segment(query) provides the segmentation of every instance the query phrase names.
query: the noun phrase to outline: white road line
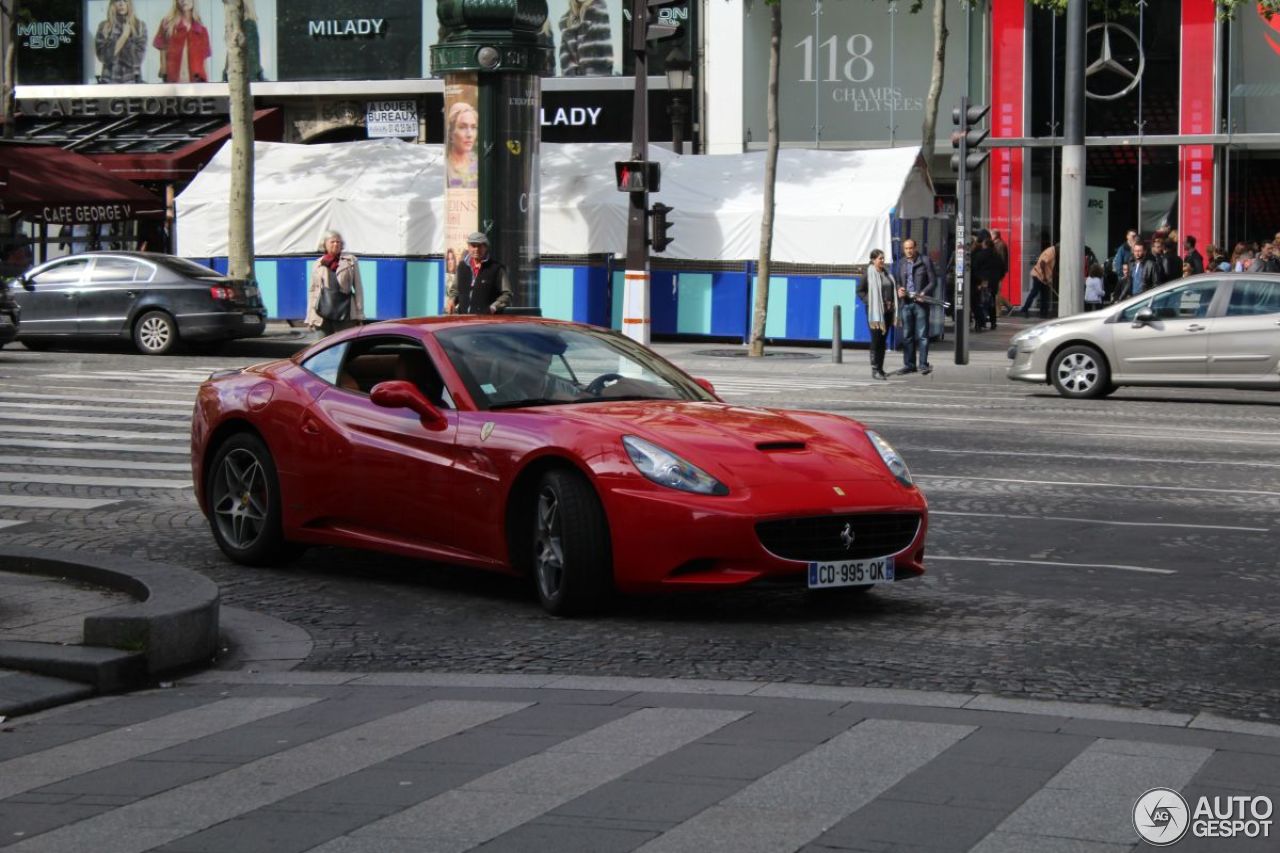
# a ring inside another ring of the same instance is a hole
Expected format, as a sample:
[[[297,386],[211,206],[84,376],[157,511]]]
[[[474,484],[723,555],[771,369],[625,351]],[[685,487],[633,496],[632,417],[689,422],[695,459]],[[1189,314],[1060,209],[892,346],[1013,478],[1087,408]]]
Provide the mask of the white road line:
[[[193,483],[189,480],[184,481],[168,479],[148,478],[98,477],[32,472],[0,471],[0,483],[38,483],[54,485],[148,489],[190,488]]]
[[[0,434],[27,434],[79,436],[98,438],[121,438],[166,441],[190,441],[190,435],[185,433],[153,432],[138,432],[114,430],[87,430],[83,429],[27,426],[0,424]]]
[[[0,529],[18,526],[28,523],[27,521],[21,520],[0,519]]]
[[[1044,851],[1129,850],[1147,846],[1139,843],[1132,822],[1132,803],[1145,791],[1156,785],[1183,790],[1215,753],[1211,748],[1119,740],[1096,740],[972,848],[969,853],[994,853],[1011,850]]]
[[[1107,519],[1092,519],[1088,518],[1032,515],[1011,515],[1001,514],[1001,519],[1012,519],[1046,521],[1060,521],[1102,525],[1199,529],[1244,532],[1270,532],[1270,528],[1218,525],[1153,522],[1118,521]],[[929,516],[955,516],[992,518],[992,513],[945,511],[930,509]]]
[[[191,709],[172,713],[62,745],[31,753],[0,763],[0,800],[130,760],[320,701],[310,697],[264,697],[224,699]]]
[[[1177,574],[1175,570],[1136,566],[1105,564],[1079,563],[1056,561],[978,557],[966,557],[932,554],[927,555],[926,562],[935,560],[969,562],[1008,565],[1032,565],[1059,568],[1094,568],[1127,571],[1141,573],[1166,575]]]
[[[913,445],[897,442],[894,447],[911,453],[928,452],[951,455],[1005,456],[1012,457],[1046,458],[1060,461],[1063,457],[1062,452],[1006,451],[992,450],[971,450],[931,447],[924,445]],[[1247,467],[1269,469],[1280,469],[1280,463],[1273,463],[1216,459],[1212,460],[1191,460],[1179,457],[1177,465],[1196,464],[1201,465]],[[1155,458],[1121,455],[1103,455],[1090,451],[1086,457],[1086,461],[1111,461],[1155,464],[1167,467],[1170,463],[1169,458]]]
[[[32,495],[18,495],[0,494],[0,507],[46,509],[87,510],[97,509],[119,503],[121,499],[92,499],[65,497]]]
[[[115,452],[190,456],[190,447],[180,447],[164,448],[151,445],[122,444],[113,442],[71,441],[6,438],[3,439],[3,446],[9,449],[45,449],[100,450]]]
[[[0,387],[5,399],[58,400],[111,404],[119,404],[144,402],[150,405],[182,406],[190,409],[194,403],[194,394],[191,399],[151,398],[136,396],[145,389],[137,389],[124,397],[110,397],[91,394],[34,393],[27,391],[9,391],[10,387],[25,389],[30,387],[30,383],[10,383],[0,382]],[[51,390],[59,392],[81,390],[101,392],[101,388],[87,387],[49,386]]]
[[[989,408],[984,410],[986,414],[969,417],[933,416],[926,414],[896,413],[889,411],[876,413],[877,417],[897,417],[904,420],[932,422],[941,421],[968,422],[976,420],[989,421],[991,417]],[[1214,428],[1214,432],[1227,437],[1238,436],[1239,439],[1223,439],[1225,440],[1280,439],[1280,432],[1257,430],[1226,430]],[[1207,428],[1203,426],[1184,427],[1162,426],[1154,428],[1163,431],[1159,434],[1171,437],[1185,433],[1187,438],[1198,437]],[[1043,428],[1047,422],[1043,420],[1001,418],[1001,426],[1023,426]],[[1056,427],[1077,426],[1083,429],[1098,429],[1098,421],[1064,421],[1054,417],[1049,423]],[[1110,435],[1129,438],[1136,442],[1149,442],[1154,433],[1144,432],[1141,436],[1125,433],[1097,433],[1101,435]],[[1152,420],[1159,420],[1148,416],[1134,417],[1135,424],[1117,424],[1116,429],[1133,428]]]
[[[679,853],[726,849],[725,839],[733,838],[733,853],[770,853],[802,849],[832,826],[869,803],[976,730],[971,726],[869,719],[760,778],[737,793],[680,824],[639,848],[635,853]]]
[[[1221,494],[1237,496],[1280,497],[1280,492],[1257,490],[1207,488],[1203,487],[1171,486],[1075,481],[1059,481],[941,475],[929,475],[915,475],[915,479],[944,480],[972,482],[990,482],[1035,485],[1145,490]]]
[[[149,472],[162,471],[189,473],[192,466],[182,463],[163,463],[155,462],[135,463],[127,460],[96,458],[98,459],[62,457],[0,455],[0,465],[12,465],[42,467],[82,468],[99,469],[131,469],[136,463]]]
[[[155,425],[169,427],[182,426],[190,423],[190,416],[174,414],[168,414],[145,417],[137,415],[122,417],[103,415],[75,414],[74,421],[94,425],[120,424],[127,425]],[[0,410],[0,421],[35,422],[47,422],[53,419],[46,413],[8,412]]]
[[[1097,424],[1080,425],[1079,429],[1047,429],[1045,421],[1013,420],[1000,417],[1000,425],[1008,427],[1023,426],[1036,429],[1041,436],[1062,435],[1074,438],[1100,438],[1141,445],[1160,439],[1205,443],[1221,443],[1235,446],[1248,445],[1276,446],[1280,434],[1228,434],[1220,438],[1207,435],[1203,432],[1212,428],[1203,427],[1192,430],[1191,434],[1162,432],[1160,427],[1141,425],[1142,433],[1139,437],[1132,430],[1140,427],[1117,427],[1115,432],[1096,431]],[[911,423],[894,425],[902,428],[955,431],[955,424],[939,422],[957,422],[990,424],[993,416],[989,413],[982,417],[958,418],[897,415],[891,412],[874,412],[865,417],[858,416],[855,406],[831,410],[835,413],[848,413],[865,422],[898,417]],[[1056,420],[1051,422],[1054,427],[1070,427],[1071,423]],[[1224,432],[1214,429],[1215,434]]]
[[[313,849],[311,853],[379,853],[391,849],[401,850],[404,839],[418,839],[412,849],[428,849],[433,853],[469,850],[627,773],[747,715],[745,711],[703,709],[645,708],[551,747],[541,753],[520,760],[410,808],[377,821]]]
[[[149,406],[151,401],[126,400],[113,402],[130,405],[131,409],[117,409],[107,408],[103,404],[91,405],[82,405],[71,403],[0,402],[0,410],[16,410],[20,412],[26,412],[34,410],[53,413],[68,412],[89,412],[123,414],[141,414],[144,407],[140,402]],[[188,413],[184,411],[167,412],[162,416],[187,417]],[[181,404],[184,409],[191,409],[193,404],[188,402]],[[44,414],[44,418],[57,418],[58,414]]]
[[[142,853],[351,774],[423,746],[528,707],[529,703],[466,701],[434,701],[324,737],[238,767],[22,841],[5,848],[5,853],[78,853],[90,849],[97,853]]]

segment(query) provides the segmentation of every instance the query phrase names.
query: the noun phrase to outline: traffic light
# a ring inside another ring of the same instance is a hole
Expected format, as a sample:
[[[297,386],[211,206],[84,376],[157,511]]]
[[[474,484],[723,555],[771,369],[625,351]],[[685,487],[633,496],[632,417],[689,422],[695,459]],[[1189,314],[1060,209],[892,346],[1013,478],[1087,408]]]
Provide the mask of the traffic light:
[[[989,130],[979,129],[977,126],[987,114],[990,109],[989,105],[969,105],[967,98],[962,97],[959,107],[953,109],[952,122],[958,129],[951,134],[951,144],[956,150],[950,161],[952,169],[959,175],[980,168],[989,156],[988,152],[977,149],[989,134]]]
[[[644,161],[631,160],[627,161],[615,161],[615,176],[617,190],[623,192],[657,192],[660,188],[660,164],[655,161]]]
[[[670,206],[657,202],[651,206],[650,214],[652,218],[652,235],[650,241],[653,252],[663,252],[673,239],[668,233],[673,225],[667,218],[668,214],[675,209]]]
[[[681,31],[683,24],[688,18],[687,0],[633,0],[633,5],[644,4],[644,24],[643,29],[633,21],[632,30],[632,50],[646,50],[646,42],[667,38]],[[624,7],[624,12],[630,20],[631,16]]]

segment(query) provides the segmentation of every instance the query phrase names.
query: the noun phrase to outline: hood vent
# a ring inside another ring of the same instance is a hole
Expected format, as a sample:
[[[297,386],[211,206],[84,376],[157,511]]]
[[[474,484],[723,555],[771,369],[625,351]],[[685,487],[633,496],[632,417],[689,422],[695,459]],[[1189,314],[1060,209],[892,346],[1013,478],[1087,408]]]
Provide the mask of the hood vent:
[[[771,442],[760,442],[756,444],[756,448],[763,452],[788,451],[803,451],[806,446],[804,441],[773,441]]]

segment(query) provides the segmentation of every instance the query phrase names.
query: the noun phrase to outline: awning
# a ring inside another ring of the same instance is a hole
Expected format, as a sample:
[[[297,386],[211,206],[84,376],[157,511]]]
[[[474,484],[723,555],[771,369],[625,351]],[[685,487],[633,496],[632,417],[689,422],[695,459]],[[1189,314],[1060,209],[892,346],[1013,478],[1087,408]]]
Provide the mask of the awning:
[[[58,225],[66,224],[109,223],[142,218],[162,218],[165,214],[164,200],[130,182],[106,173],[100,165],[83,156],[54,147],[10,145],[0,145],[0,211],[9,218],[21,217],[30,222]]]

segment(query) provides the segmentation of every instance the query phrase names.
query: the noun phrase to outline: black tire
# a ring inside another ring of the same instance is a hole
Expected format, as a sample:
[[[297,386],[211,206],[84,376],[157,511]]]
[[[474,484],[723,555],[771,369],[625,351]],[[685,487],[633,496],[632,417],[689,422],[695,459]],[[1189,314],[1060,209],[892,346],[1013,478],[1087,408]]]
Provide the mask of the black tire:
[[[539,601],[547,612],[555,616],[574,616],[598,611],[608,602],[613,590],[610,540],[604,510],[593,488],[580,474],[566,470],[551,470],[541,477],[532,504],[528,543],[530,550],[528,562]]]
[[[22,339],[19,341],[28,351],[39,352],[48,350],[51,345],[48,341],[37,339]]]
[[[232,436],[219,447],[205,478],[206,502],[211,530],[220,549],[234,562],[255,566],[274,565],[289,561],[300,553],[298,548],[285,541],[282,530],[282,504],[277,471],[268,448],[259,437],[243,431]]]
[[[133,343],[140,353],[151,355],[163,355],[173,350],[178,340],[178,332],[176,324],[172,317],[163,311],[154,310],[143,313],[135,322],[133,330]]]
[[[1080,344],[1067,347],[1055,355],[1050,366],[1050,378],[1054,387],[1064,397],[1076,399],[1096,398],[1107,393],[1111,387],[1109,367],[1101,353],[1092,346]]]

